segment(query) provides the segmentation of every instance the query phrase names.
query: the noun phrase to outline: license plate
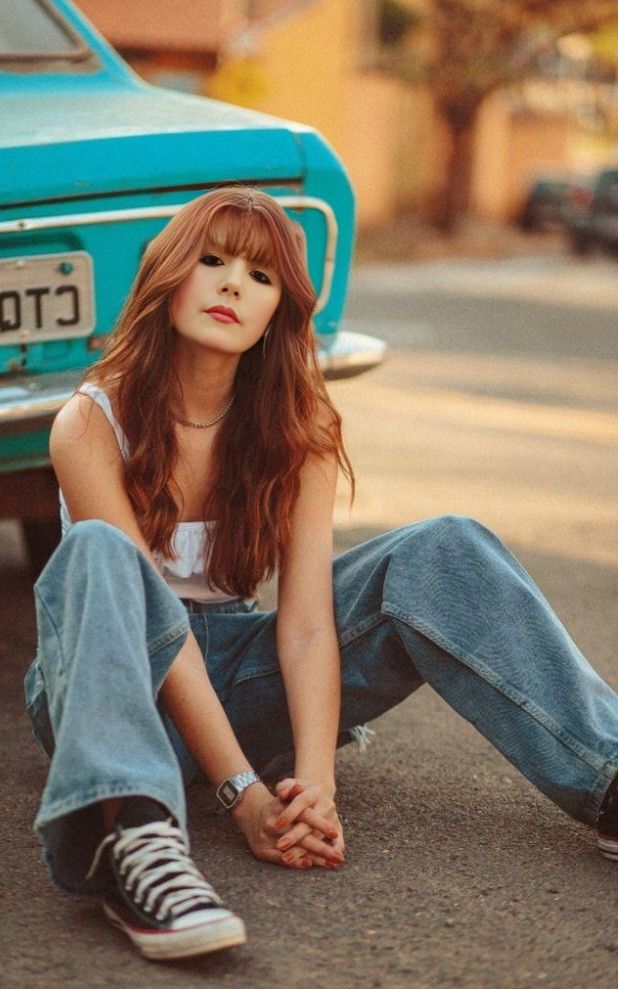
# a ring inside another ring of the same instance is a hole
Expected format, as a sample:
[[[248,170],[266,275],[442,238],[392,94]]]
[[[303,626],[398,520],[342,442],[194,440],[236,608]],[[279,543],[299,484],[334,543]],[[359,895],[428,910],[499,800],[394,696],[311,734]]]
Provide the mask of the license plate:
[[[0,260],[0,345],[19,344],[87,336],[94,328],[94,292],[92,259],[85,251],[27,256]]]

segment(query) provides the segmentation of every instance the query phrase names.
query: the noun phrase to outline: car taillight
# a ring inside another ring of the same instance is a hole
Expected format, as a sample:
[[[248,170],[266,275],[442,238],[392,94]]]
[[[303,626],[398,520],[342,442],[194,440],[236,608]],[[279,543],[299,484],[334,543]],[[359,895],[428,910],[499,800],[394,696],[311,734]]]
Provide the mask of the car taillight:
[[[571,207],[577,210],[586,210],[590,208],[592,201],[592,192],[589,188],[576,186],[571,188],[568,199]]]

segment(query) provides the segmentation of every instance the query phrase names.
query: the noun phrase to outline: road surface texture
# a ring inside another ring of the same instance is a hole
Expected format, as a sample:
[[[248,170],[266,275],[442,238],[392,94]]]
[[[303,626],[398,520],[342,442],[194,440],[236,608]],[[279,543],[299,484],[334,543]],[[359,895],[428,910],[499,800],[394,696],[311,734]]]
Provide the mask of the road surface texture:
[[[294,872],[254,861],[232,823],[213,816],[210,792],[202,786],[188,790],[193,855],[218,890],[247,922],[248,946],[211,957],[166,964],[147,963],[102,919],[96,902],[72,899],[51,887],[31,828],[46,775],[46,759],[34,744],[22,705],[21,681],[36,646],[31,591],[18,527],[7,521],[1,525],[0,651],[2,656],[3,856],[2,985],[10,989],[117,987],[294,987],[407,987],[411,989],[544,987],[614,989],[618,980],[618,867],[598,857],[593,830],[573,821],[536,791],[491,745],[427,686],[373,724],[378,736],[363,755],[352,745],[338,754],[338,803],[347,820],[347,864],[338,872]],[[348,327],[381,334],[393,347],[387,362],[372,374],[328,386],[343,416],[347,443],[357,474],[358,496],[350,514],[346,480],[341,477],[336,502],[336,552],[395,526],[449,512],[473,516],[496,531],[533,575],[586,657],[618,689],[618,500],[617,269],[607,262],[528,257],[501,261],[365,266],[355,271],[348,309]],[[273,583],[264,588],[262,608],[275,606]]]

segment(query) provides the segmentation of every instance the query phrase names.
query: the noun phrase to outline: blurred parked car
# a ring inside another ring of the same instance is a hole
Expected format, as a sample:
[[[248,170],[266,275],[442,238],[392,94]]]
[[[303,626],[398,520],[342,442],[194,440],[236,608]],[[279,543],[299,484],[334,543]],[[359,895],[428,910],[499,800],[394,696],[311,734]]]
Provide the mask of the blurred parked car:
[[[386,348],[381,339],[340,330],[353,252],[356,201],[344,166],[323,138],[311,127],[203,98],[154,87],[141,81],[68,0],[0,0],[0,88],[3,122],[0,145],[0,516],[21,518],[36,572],[57,541],[57,489],[48,456],[49,429],[56,413],[71,394],[86,367],[96,361],[132,283],[145,245],[186,202],[219,185],[235,182],[253,185],[272,195],[303,227],[307,238],[309,271],[319,297],[314,322],[323,369],[328,378],[353,376],[382,362]]]
[[[536,232],[552,229],[562,225],[562,215],[564,202],[569,186],[568,180],[564,177],[551,177],[547,176],[533,181],[529,189],[517,221],[520,227],[525,231]]]
[[[571,187],[565,203],[564,218],[565,227],[573,251],[578,254],[584,254],[595,248],[614,254],[618,253],[618,168],[603,169],[595,176],[575,184]]]

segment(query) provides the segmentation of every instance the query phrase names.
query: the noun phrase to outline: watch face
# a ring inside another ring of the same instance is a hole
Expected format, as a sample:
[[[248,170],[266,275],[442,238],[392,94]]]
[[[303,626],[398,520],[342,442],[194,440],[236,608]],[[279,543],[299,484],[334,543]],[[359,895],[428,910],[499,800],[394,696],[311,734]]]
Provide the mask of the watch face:
[[[225,805],[229,807],[233,805],[238,795],[238,789],[228,780],[226,780],[219,790],[219,795]]]

